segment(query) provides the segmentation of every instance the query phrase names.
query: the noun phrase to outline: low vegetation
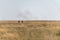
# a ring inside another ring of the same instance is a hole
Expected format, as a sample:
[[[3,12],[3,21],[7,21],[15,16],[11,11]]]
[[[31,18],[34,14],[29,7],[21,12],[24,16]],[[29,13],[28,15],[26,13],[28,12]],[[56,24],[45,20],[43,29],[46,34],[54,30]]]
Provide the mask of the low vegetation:
[[[0,24],[0,40],[60,40],[60,26],[59,28],[60,25],[55,26],[50,23],[51,24],[45,23],[38,23],[40,22],[36,23],[35,22],[33,23],[6,23],[2,24],[4,23]],[[56,24],[55,23],[55,25],[56,25]]]

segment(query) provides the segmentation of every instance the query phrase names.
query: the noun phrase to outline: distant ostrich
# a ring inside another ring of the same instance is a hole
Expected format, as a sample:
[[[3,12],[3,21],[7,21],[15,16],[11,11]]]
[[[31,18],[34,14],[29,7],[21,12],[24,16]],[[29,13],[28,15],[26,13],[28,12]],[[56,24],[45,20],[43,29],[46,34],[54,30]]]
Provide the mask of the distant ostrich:
[[[21,23],[19,22],[23,23],[23,21],[18,20],[18,23]]]
[[[18,23],[20,23],[20,20],[18,20]]]
[[[20,22],[23,23],[23,21]]]

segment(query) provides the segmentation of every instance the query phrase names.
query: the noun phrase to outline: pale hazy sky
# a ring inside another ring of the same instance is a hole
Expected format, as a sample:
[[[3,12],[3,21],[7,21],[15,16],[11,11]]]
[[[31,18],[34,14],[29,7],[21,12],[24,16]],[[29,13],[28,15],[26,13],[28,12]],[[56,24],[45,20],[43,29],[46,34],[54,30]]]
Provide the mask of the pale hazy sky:
[[[32,19],[35,20],[33,19],[38,20],[60,20],[60,0],[0,0],[0,20],[29,20],[27,19],[32,20]]]

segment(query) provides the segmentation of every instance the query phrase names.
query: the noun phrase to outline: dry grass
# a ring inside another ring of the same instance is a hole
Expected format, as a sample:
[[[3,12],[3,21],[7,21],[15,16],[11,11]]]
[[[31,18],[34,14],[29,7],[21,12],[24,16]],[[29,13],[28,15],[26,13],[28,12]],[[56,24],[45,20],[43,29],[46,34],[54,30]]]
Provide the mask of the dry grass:
[[[60,40],[60,22],[56,21],[58,22],[54,21],[55,22],[51,21],[24,21],[23,23],[19,23],[16,21],[12,22],[14,21],[8,21],[7,23],[7,20],[4,24],[3,20],[0,24],[0,40]]]

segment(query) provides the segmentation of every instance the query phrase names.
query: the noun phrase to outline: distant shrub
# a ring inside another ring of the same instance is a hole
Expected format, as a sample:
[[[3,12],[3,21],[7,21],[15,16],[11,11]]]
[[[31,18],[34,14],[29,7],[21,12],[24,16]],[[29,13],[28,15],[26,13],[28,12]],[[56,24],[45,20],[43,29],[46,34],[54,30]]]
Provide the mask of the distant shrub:
[[[56,36],[60,36],[60,30],[57,34],[56,32]]]

